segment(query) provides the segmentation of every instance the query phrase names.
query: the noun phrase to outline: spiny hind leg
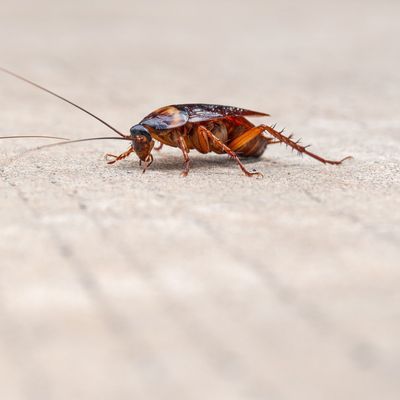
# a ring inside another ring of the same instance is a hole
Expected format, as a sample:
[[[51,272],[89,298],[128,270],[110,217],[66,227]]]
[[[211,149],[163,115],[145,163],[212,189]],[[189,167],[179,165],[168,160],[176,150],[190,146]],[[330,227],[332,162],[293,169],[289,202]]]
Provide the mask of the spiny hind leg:
[[[121,154],[117,156],[118,155],[109,154],[109,153],[105,155],[105,158],[107,162],[107,164],[112,164],[116,162],[124,159],[128,157],[134,151],[133,147],[130,147],[128,150]],[[113,160],[109,161],[110,157]]]
[[[329,160],[322,157],[307,150],[308,146],[304,146],[300,145],[298,140],[297,142],[292,140],[292,135],[288,136],[283,135],[283,131],[277,131],[272,127],[264,125],[260,125],[249,129],[229,143],[229,147],[234,151],[237,151],[244,146],[251,140],[257,136],[261,134],[264,139],[266,140],[268,145],[273,144],[284,143],[292,148],[296,150],[301,154],[306,154],[311,157],[323,163],[328,164],[339,165],[345,160],[351,158],[350,156],[346,157],[339,161]],[[264,134],[265,130],[277,140],[274,140]]]
[[[208,136],[210,140],[218,146],[226,153],[235,160],[243,172],[249,177],[254,176],[263,177],[262,173],[258,172],[252,172],[248,171],[242,163],[237,155],[232,149],[232,148],[227,146],[223,143],[209,130],[203,126],[199,126],[198,130],[204,133]],[[240,147],[244,145],[242,143]],[[256,134],[260,134],[260,131],[259,133]]]
[[[237,137],[231,141],[229,143],[229,147],[232,151],[236,152],[238,151],[245,146],[245,145],[256,137],[262,134],[265,130],[265,125],[261,125],[250,128],[246,131],[242,133]]]
[[[296,141],[292,140],[292,135],[288,136],[283,135],[283,131],[276,131],[274,126],[272,127],[268,126],[264,126],[266,131],[272,136],[278,140],[278,142],[285,143],[286,145],[299,152],[299,154],[305,154],[325,164],[338,165],[344,161],[353,157],[349,156],[337,161],[326,159],[314,153],[308,151],[307,148],[310,146],[303,146],[299,144],[300,140]],[[271,140],[269,137],[262,135],[267,140]]]
[[[188,175],[190,168],[190,164],[189,151],[187,147],[186,143],[183,137],[182,136],[178,136],[177,138],[177,142],[178,146],[182,152],[184,159],[184,169],[181,174],[181,176],[185,177]]]

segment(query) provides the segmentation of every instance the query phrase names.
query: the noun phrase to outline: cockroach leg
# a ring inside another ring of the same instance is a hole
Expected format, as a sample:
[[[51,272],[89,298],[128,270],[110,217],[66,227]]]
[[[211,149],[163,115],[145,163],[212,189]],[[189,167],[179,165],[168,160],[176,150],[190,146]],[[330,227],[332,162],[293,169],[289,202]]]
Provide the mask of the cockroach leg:
[[[247,144],[250,141],[261,134],[265,131],[265,126],[261,125],[252,128],[244,132],[229,143],[229,148],[233,151],[237,151]]]
[[[199,126],[198,130],[201,130],[207,134],[207,136],[225,152],[236,161],[241,169],[245,174],[245,175],[250,177],[252,176],[263,177],[262,173],[256,171],[252,172],[248,171],[242,163],[239,158],[234,151],[223,143],[209,130],[203,126]]]
[[[150,154],[149,154],[144,163],[145,163],[142,173],[145,173],[147,169],[148,168],[149,168],[151,164],[152,164],[154,159],[152,155]],[[139,165],[142,165],[142,160],[140,160]]]
[[[207,133],[200,129],[197,131],[197,135],[198,147],[196,147],[197,150],[205,154],[210,152],[210,146],[209,139]]]
[[[154,150],[159,151],[163,148],[164,144],[160,142],[158,146],[154,147]]]
[[[181,174],[182,177],[186,177],[188,175],[190,168],[190,164],[189,151],[187,147],[186,143],[183,137],[182,136],[178,136],[177,141],[178,146],[182,152],[184,159],[184,169]]]
[[[300,145],[298,140],[297,142],[292,140],[292,135],[288,136],[283,135],[283,131],[276,131],[274,128],[276,127],[264,126],[265,130],[271,135],[276,138],[279,142],[283,143],[297,151],[301,154],[305,154],[325,164],[338,165],[344,161],[353,157],[349,156],[337,161],[333,160],[329,160],[308,151],[307,148],[309,146],[304,146]],[[267,140],[271,138],[263,136]]]
[[[107,164],[113,164],[118,161],[122,160],[128,157],[134,151],[133,147],[130,147],[128,150],[121,154],[117,156],[112,154],[106,154],[105,157]],[[112,158],[111,162],[110,160],[109,162],[109,158]]]

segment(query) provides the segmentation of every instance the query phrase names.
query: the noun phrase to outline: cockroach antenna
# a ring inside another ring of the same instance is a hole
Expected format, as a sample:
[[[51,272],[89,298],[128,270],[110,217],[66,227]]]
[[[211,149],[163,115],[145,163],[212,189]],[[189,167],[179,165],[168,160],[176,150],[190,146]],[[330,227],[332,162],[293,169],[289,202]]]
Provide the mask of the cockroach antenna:
[[[97,137],[87,138],[72,140],[68,140],[68,138],[65,142],[57,143],[52,143],[45,145],[39,146],[33,149],[29,150],[27,150],[27,152],[49,148],[58,146],[63,145],[77,143],[90,141],[101,140],[122,140],[126,141],[127,140],[131,140],[131,138],[127,137],[112,137],[106,136],[108,137]]]
[[[125,135],[112,126],[108,123],[99,117],[87,110],[73,102],[54,92],[32,81],[13,72],[5,68],[0,66],[0,71],[1,71],[20,80],[29,84],[56,97],[61,100],[75,107],[89,115],[97,120],[119,135],[120,136],[126,138],[130,136]]]
[[[67,141],[70,139],[61,137],[44,135],[13,135],[9,136],[0,136],[0,139],[16,139],[35,138],[41,138],[50,139],[63,140]]]

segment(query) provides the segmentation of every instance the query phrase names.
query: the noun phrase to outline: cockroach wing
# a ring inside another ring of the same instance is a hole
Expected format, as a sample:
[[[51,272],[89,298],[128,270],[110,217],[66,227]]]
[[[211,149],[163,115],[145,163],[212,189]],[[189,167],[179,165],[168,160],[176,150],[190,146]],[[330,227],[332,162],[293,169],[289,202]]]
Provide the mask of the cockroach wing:
[[[157,130],[166,130],[176,128],[185,125],[189,119],[189,115],[186,110],[180,109],[175,106],[167,106],[159,109],[153,112],[143,119],[140,124],[153,128]]]
[[[186,104],[172,105],[161,108],[153,112],[144,118],[139,124],[145,125],[157,130],[166,130],[180,127],[184,125],[188,122],[197,123],[205,121],[216,120],[231,117],[240,117],[251,116],[256,117],[265,116],[269,116],[269,114],[259,112],[231,106],[221,105],[194,103],[196,104]]]
[[[259,112],[236,107],[223,105],[205,104],[183,104],[174,106],[178,109],[186,112],[189,117],[188,122],[197,123],[205,121],[221,119],[232,116],[252,116],[256,117],[265,116],[269,116],[269,114]]]

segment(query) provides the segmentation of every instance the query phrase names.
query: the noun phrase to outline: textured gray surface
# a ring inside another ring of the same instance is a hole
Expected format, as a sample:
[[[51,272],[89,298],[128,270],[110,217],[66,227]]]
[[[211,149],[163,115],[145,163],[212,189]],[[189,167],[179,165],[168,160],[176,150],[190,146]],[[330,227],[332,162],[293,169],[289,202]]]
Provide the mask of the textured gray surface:
[[[171,1],[166,4],[125,1],[66,4],[44,1],[3,3],[0,20],[2,64],[42,83],[85,106],[125,131],[149,111],[166,104],[197,101],[238,105],[272,113],[272,119],[313,145],[313,150],[332,159],[351,154],[355,159],[337,168],[300,158],[279,146],[269,149],[259,161],[247,164],[265,173],[264,180],[247,179],[227,157],[193,154],[193,167],[188,179],[180,179],[181,157],[175,149],[163,149],[148,173],[142,175],[135,158],[107,167],[102,158],[104,153],[124,151],[124,142],[98,142],[33,153],[12,162],[14,156],[35,145],[32,141],[0,141],[0,255],[0,395],[6,400],[33,399],[398,399],[400,392],[400,245],[400,86],[398,1],[293,2],[240,1],[198,3]],[[3,74],[0,78],[0,134],[57,134],[76,138],[113,134],[72,108]]]

